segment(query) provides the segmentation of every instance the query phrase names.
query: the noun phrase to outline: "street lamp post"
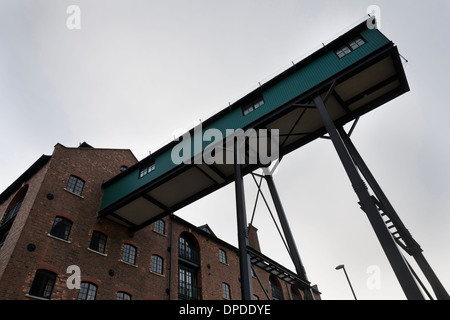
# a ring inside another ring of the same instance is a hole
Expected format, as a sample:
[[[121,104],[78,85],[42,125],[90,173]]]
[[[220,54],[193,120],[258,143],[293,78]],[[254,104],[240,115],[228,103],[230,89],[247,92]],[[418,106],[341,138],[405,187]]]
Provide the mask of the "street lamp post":
[[[357,298],[354,291],[348,276],[344,265],[339,265],[334,269],[338,270],[343,269],[344,272],[347,279],[349,285],[353,294],[355,300],[357,300]]]

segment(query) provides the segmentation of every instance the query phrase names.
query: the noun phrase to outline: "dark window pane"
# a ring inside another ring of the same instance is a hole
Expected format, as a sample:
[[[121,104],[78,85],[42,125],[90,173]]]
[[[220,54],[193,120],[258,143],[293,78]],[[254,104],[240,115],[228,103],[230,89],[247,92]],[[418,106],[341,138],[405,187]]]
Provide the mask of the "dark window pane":
[[[61,217],[56,217],[50,233],[52,235],[59,238],[66,240],[68,240],[72,224],[73,223],[69,220]]]
[[[131,295],[125,292],[118,292],[116,298],[116,300],[131,300]]]
[[[226,265],[227,261],[226,252],[224,250],[220,249],[219,250],[219,261],[225,263]]]
[[[122,260],[131,264],[135,264],[136,250],[137,249],[133,246],[125,243],[123,251]]]
[[[165,234],[165,222],[163,220],[159,220],[154,223],[154,231],[157,232],[161,234]]]
[[[93,250],[97,251],[101,253],[105,253],[107,237],[106,235],[100,232],[96,231],[94,231],[92,235],[92,236],[89,248]]]
[[[95,300],[96,298],[97,286],[91,283],[87,282],[82,282],[80,286],[80,289],[77,300]]]
[[[272,294],[272,298],[275,300],[283,300],[283,296],[281,286],[280,288],[279,284],[276,279],[274,279],[273,280],[272,275],[269,279]]]
[[[79,178],[74,176],[70,176],[66,187],[67,190],[81,196],[84,186],[84,182],[83,180]]]
[[[29,293],[31,295],[48,299],[50,299],[52,293],[56,278],[56,274],[50,271],[46,270],[37,270],[32,284]]]
[[[231,299],[230,288],[230,286],[228,284],[224,283],[222,283],[223,298],[227,299]]]
[[[151,271],[158,274],[163,274],[163,260],[160,256],[154,255],[152,255],[152,262]]]

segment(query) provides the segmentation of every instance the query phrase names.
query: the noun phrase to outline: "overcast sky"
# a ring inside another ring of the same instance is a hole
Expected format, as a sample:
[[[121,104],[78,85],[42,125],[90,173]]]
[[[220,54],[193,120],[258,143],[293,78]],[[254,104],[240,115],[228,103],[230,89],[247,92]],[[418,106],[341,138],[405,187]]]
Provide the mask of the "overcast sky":
[[[420,1],[302,0],[253,0],[127,1],[0,0],[0,190],[4,190],[42,154],[51,154],[56,143],[75,148],[84,140],[95,147],[130,149],[140,160],[170,141],[175,131],[189,128],[220,110],[271,78],[361,21],[369,5],[376,4],[381,8],[381,31],[398,45],[400,52],[408,61],[404,68],[412,91],[362,117],[352,137],[357,147],[409,230],[424,250],[424,254],[446,288],[450,291],[450,216],[450,150],[448,140],[450,136],[448,94],[450,67],[448,35],[450,31],[450,2],[445,0]],[[335,271],[336,265],[345,264],[358,299],[406,299],[398,283],[365,214],[359,209],[358,200],[330,141],[318,140],[286,156],[274,178],[310,281],[318,285],[325,299],[353,299],[343,271]],[[196,225],[208,224],[220,238],[237,246],[234,188],[232,184],[176,213]],[[263,253],[294,270],[267,210],[259,204],[254,223],[257,228]],[[80,29],[68,29],[66,22],[70,15],[66,11],[71,4],[81,9]],[[245,181],[248,219],[252,213],[256,190],[250,176]],[[374,267],[380,271],[380,288],[372,288],[366,284]]]

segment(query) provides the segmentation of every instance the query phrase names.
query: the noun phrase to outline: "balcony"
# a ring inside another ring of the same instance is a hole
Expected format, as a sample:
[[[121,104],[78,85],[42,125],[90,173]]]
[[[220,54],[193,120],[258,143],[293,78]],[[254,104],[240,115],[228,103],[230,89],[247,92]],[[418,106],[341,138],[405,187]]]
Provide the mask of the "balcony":
[[[183,281],[179,281],[178,294],[179,301],[180,300],[201,300],[201,287],[194,285],[194,284]]]
[[[188,264],[193,265],[197,267],[200,265],[200,255],[199,251],[189,246],[180,246],[179,249],[179,259]]]

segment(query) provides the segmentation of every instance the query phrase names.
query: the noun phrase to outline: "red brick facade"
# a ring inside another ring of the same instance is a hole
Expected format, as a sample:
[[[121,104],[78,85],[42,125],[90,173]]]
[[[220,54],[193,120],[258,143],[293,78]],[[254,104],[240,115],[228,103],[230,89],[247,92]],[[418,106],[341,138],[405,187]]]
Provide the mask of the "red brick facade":
[[[200,290],[193,292],[191,288],[186,291],[187,297],[209,300],[224,299],[223,284],[229,286],[231,299],[240,299],[239,265],[237,249],[205,231],[173,215],[164,218],[164,234],[154,230],[153,224],[133,234],[125,227],[109,220],[96,218],[102,199],[102,183],[120,173],[121,166],[131,166],[137,162],[130,150],[96,149],[83,145],[78,148],[68,148],[57,143],[51,158],[29,177],[23,177],[20,186],[13,191],[3,192],[0,207],[0,217],[5,220],[5,215],[20,197],[23,201],[7,233],[0,222],[0,236],[3,232],[3,244],[0,248],[0,299],[37,299],[30,291],[38,270],[47,270],[56,277],[50,299],[78,299],[80,289],[68,289],[67,282],[72,273],[67,271],[68,266],[75,265],[80,268],[81,282],[88,282],[97,287],[95,299],[110,300],[116,299],[118,292],[126,293],[134,300],[152,299],[163,300],[180,298],[180,282],[185,279]],[[65,218],[72,223],[67,240],[49,234],[57,217]],[[104,253],[89,248],[93,232],[101,232],[107,238]],[[189,259],[180,254],[180,237],[187,240],[193,252],[199,252],[199,259]],[[66,189],[71,175],[83,180],[84,186],[81,196]],[[134,264],[122,261],[124,247],[130,245],[137,250]],[[291,284],[278,280],[284,299],[293,299]],[[270,295],[269,273],[256,267],[255,270]],[[255,277],[253,281],[254,294],[260,299],[267,299]],[[162,268],[152,270],[152,256],[162,263]],[[220,261],[219,250],[226,255],[226,262]],[[303,292],[298,293],[303,299]]]

